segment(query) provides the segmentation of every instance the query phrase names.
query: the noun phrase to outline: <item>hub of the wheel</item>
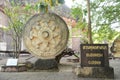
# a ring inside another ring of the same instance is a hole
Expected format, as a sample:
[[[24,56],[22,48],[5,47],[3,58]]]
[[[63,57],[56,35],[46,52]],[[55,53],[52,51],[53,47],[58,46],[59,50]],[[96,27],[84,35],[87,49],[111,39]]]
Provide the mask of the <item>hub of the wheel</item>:
[[[43,39],[44,38],[48,38],[49,36],[49,32],[47,31],[43,31],[42,34]]]

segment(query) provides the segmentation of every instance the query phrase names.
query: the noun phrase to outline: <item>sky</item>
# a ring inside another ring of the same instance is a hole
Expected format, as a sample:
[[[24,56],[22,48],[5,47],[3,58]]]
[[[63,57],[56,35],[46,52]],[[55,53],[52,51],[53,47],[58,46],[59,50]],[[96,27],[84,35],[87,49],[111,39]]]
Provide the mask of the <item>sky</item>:
[[[73,4],[72,0],[65,0],[65,4],[70,8],[71,8]]]
[[[74,0],[74,3],[73,1],[72,3],[73,0],[65,0],[65,3],[70,9],[72,6],[73,5],[76,3],[81,3],[83,1],[81,0]]]

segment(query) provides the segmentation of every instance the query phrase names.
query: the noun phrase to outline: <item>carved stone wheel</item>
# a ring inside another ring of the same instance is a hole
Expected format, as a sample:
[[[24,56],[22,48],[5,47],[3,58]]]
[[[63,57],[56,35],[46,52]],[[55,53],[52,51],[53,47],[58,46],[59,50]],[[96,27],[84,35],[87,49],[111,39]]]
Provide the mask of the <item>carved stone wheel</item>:
[[[68,38],[69,33],[68,28],[65,22],[57,15],[53,13],[46,13],[44,14],[38,14],[34,15],[30,20],[29,19],[25,26],[24,33],[24,42],[26,47],[29,52],[37,56],[42,59],[49,59],[54,58],[58,55],[65,49],[67,44]]]

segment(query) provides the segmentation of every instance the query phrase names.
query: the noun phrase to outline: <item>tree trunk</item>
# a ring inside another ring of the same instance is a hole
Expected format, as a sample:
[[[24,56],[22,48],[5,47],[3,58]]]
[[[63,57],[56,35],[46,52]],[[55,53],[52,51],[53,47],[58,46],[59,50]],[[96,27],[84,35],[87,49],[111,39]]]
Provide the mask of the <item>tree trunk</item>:
[[[21,49],[21,37],[18,37],[18,49],[17,58],[19,58],[19,56]]]
[[[88,18],[88,40],[89,38],[88,43],[91,44],[93,43],[92,38],[92,32],[91,25],[90,12],[90,0],[87,0],[87,6]]]
[[[18,36],[16,36],[15,45],[15,49],[14,58],[19,58],[19,56],[21,49],[21,38]]]

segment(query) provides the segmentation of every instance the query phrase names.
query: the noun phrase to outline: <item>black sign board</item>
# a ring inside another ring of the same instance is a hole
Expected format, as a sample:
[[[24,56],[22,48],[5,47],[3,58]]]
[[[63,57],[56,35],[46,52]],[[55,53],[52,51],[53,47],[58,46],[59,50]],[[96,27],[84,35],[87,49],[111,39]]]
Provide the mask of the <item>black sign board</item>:
[[[108,55],[108,44],[82,44],[80,45],[81,51],[81,66],[84,67],[102,67],[109,66]]]

